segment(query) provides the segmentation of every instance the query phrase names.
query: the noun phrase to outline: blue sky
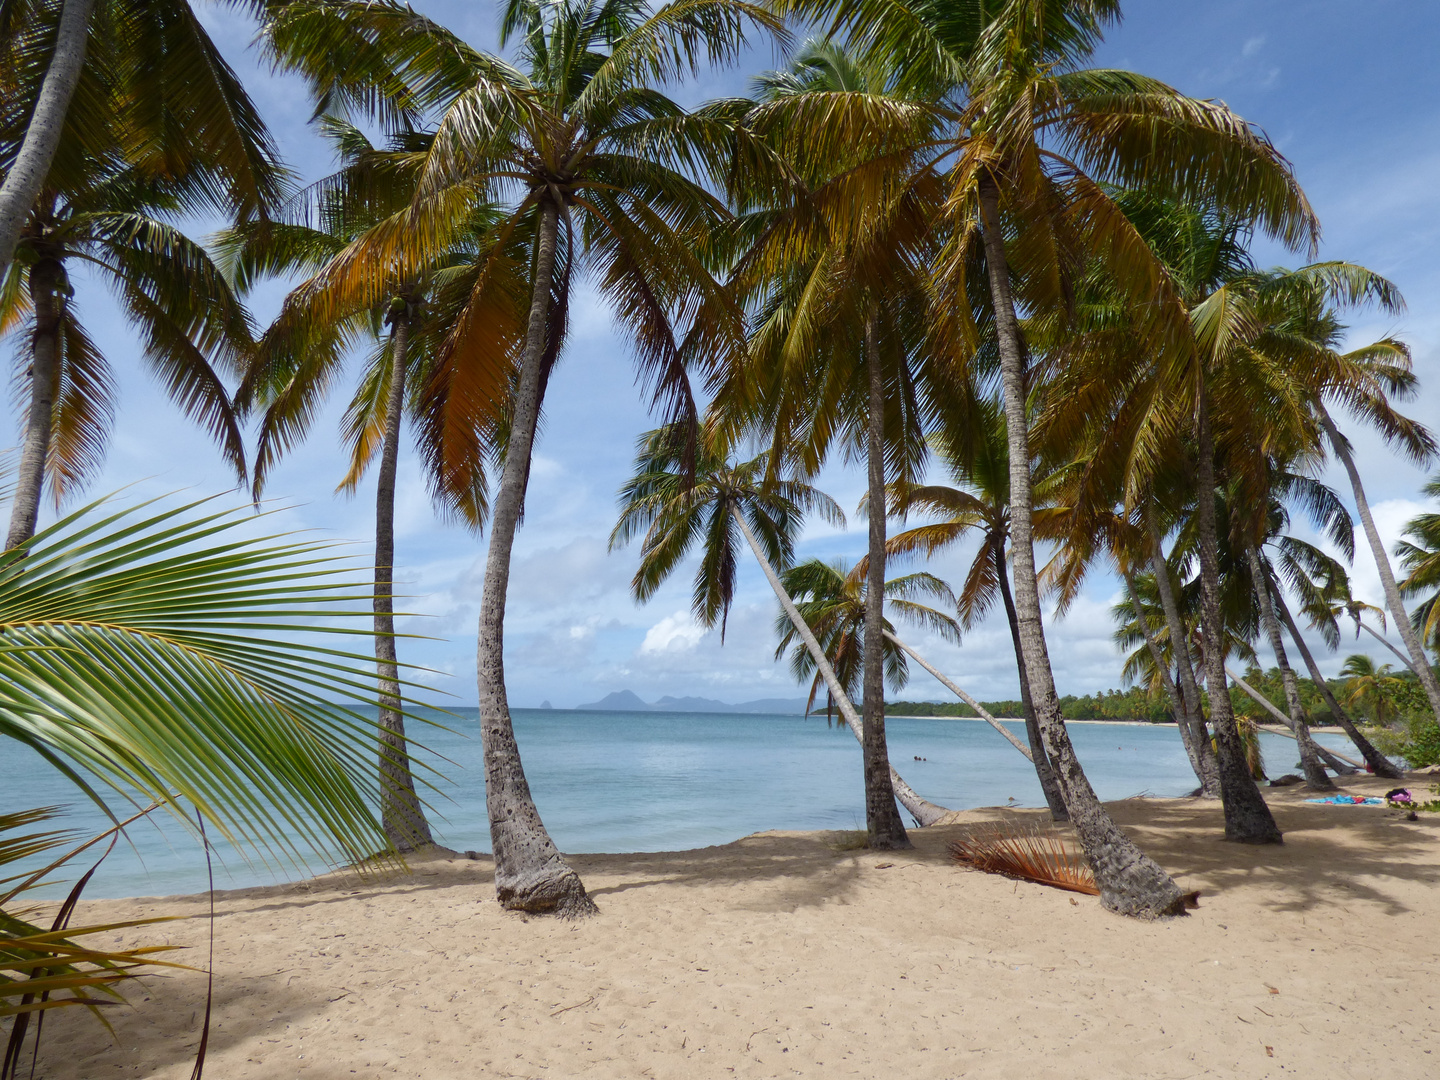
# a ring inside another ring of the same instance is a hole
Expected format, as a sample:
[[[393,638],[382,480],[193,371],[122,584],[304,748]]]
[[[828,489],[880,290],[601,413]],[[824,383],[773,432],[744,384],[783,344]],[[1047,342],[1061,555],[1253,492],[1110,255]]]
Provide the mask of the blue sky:
[[[1125,22],[1105,42],[1097,62],[1154,75],[1195,96],[1220,99],[1268,132],[1293,163],[1325,227],[1321,257],[1358,261],[1396,280],[1410,304],[1398,320],[1359,312],[1352,318],[1354,342],[1397,332],[1411,344],[1424,389],[1408,411],[1434,422],[1440,339],[1440,76],[1432,59],[1440,18],[1432,5],[1384,0],[1367,4],[1257,0],[1185,5],[1151,0],[1126,4]],[[644,608],[628,598],[635,551],[606,552],[618,488],[629,472],[635,437],[652,424],[636,386],[627,349],[603,309],[587,293],[576,307],[572,339],[550,390],[524,526],[517,540],[507,632],[507,667],[512,704],[571,706],[628,687],[650,701],[664,694],[696,694],[734,701],[799,693],[785,666],[773,662],[775,604],[758,569],[745,565],[725,647],[688,619],[689,573],[682,573]],[[436,639],[403,643],[404,658],[438,669],[435,684],[464,704],[474,703],[474,632],[484,551],[482,540],[434,519],[408,445],[402,466],[397,528],[397,579],[415,616],[401,628]],[[233,486],[212,446],[166,402],[137,361],[132,338],[100,287],[77,276],[77,303],[116,365],[123,392],[109,459],[91,491],[219,493]],[[307,444],[275,472],[268,494],[290,508],[281,522],[364,544],[372,532],[373,484],[351,499],[331,494],[345,467],[335,446],[343,389]],[[300,84],[262,69],[248,46],[255,27],[242,16],[201,2],[201,13],[249,87],[293,167],[308,181],[328,169],[328,150],[306,126],[310,111]],[[1083,693],[1118,685],[1121,661],[1110,641],[1109,607],[1118,597],[1115,580],[1097,573],[1067,617],[1048,624],[1059,691]],[[959,649],[915,634],[915,644],[977,697],[1008,697],[1016,693],[1013,658],[1002,615],[971,632]],[[1389,541],[1418,509],[1422,475],[1358,430],[1352,435],[1383,533]],[[424,0],[414,5],[482,47],[494,47],[498,7],[495,3]],[[746,77],[778,59],[763,47],[740,70],[712,73],[678,94],[689,102],[741,90]],[[801,556],[856,558],[864,546],[863,522],[845,532],[815,526],[803,540]],[[836,465],[819,481],[849,512],[858,501],[863,479],[857,470]],[[1362,550],[1353,572],[1357,594],[1378,603],[1376,575]],[[951,581],[959,579],[972,552],[963,550],[929,567]],[[943,690],[918,672],[907,696],[940,699]],[[281,293],[275,286],[254,297],[258,316],[268,317]],[[16,414],[4,415],[0,445],[13,444]],[[1262,247],[1261,262],[1296,262],[1296,257]],[[1321,664],[1333,674],[1346,650]],[[214,223],[192,223],[198,236]]]

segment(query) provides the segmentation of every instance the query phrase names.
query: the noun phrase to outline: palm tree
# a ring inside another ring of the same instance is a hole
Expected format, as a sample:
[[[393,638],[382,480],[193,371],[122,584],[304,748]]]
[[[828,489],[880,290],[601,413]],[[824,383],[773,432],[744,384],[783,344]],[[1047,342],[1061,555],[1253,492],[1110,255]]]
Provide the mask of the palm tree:
[[[29,329],[16,357],[28,377],[30,396],[6,548],[25,543],[34,533],[43,485],[48,481],[57,505],[86,482],[103,459],[115,405],[116,386],[103,350],[82,325],[66,266],[80,260],[109,283],[128,322],[139,332],[142,356],[183,412],[208,430],[241,480],[245,474],[243,443],[223,376],[237,374],[252,341],[248,316],[205,250],[163,219],[181,206],[175,197],[143,185],[131,169],[87,177],[68,192],[48,188],[31,213],[6,282],[0,283],[0,330]]]
[[[740,538],[748,544],[797,635],[804,642],[828,692],[864,750],[864,722],[810,626],[787,591],[775,566],[789,567],[805,513],[814,512],[833,524],[844,524],[843,512],[829,497],[803,482],[772,477],[768,452],[744,462],[730,462],[723,451],[724,440],[711,425],[691,456],[684,430],[673,425],[641,436],[635,476],[621,489],[621,513],[611,537],[611,550],[641,536],[641,563],[632,581],[632,593],[642,602],[649,599],[700,541],[703,549],[694,584],[692,609],[699,624],[708,628],[720,621],[722,634],[735,586]],[[890,783],[896,797],[922,826],[932,824],[949,812],[919,797],[889,764]]]
[[[1186,99],[1166,85],[1128,72],[1083,70],[1079,67],[1119,12],[1114,0],[1033,2],[1006,6],[997,13],[967,5],[924,5],[881,21],[879,0],[789,0],[785,6],[806,15],[825,13],[872,49],[908,62],[911,82],[956,103],[944,153],[952,156],[952,248],[941,266],[939,325],[962,354],[978,337],[963,303],[975,272],[989,279],[1010,445],[1012,542],[1017,614],[1037,715],[1069,809],[1108,905],[1140,915],[1178,909],[1179,889],[1110,820],[1085,779],[1064,728],[1044,637],[1033,547],[1032,487],[1029,475],[1026,352],[1016,312],[1017,297],[1034,312],[1056,311],[1074,283],[1067,269],[1101,260],[1120,281],[1124,297],[1148,313],[1146,337],[1158,341],[1183,322],[1155,257],[1115,204],[1106,185],[1155,184],[1178,194],[1209,197],[1259,220],[1273,233],[1294,244],[1313,237],[1316,222],[1284,162],[1269,141],[1222,106]],[[1251,800],[1256,837],[1279,838],[1257,794]],[[1221,731],[1222,758],[1238,750],[1229,731]]]
[[[444,249],[478,203],[504,204],[496,242],[441,353],[454,371],[445,407],[462,418],[453,427],[506,423],[505,460],[493,502],[478,638],[479,695],[497,895],[505,907],[578,916],[596,910],[581,882],[553,845],[532,799],[513,732],[504,683],[503,626],[511,551],[522,508],[544,385],[564,340],[570,282],[587,268],[631,335],[643,371],[675,417],[695,417],[683,362],[694,341],[739,338],[739,326],[692,325],[690,343],[677,331],[677,318],[715,291],[698,251],[726,210],[692,175],[714,164],[729,140],[721,124],[687,113],[657,89],[666,81],[738,54],[750,26],[778,27],[776,20],[742,0],[677,0],[652,10],[623,0],[510,0],[503,12],[501,44],[517,43],[517,64],[474,50],[454,35],[397,2],[301,2],[282,7],[265,25],[266,47],[281,66],[305,74],[319,100],[388,122],[438,108],[442,116],[410,211],[352,248],[347,261],[360,273],[376,260],[399,269],[418,267]],[[524,296],[518,345],[488,315]],[[534,242],[523,264],[511,258],[508,237],[527,229]],[[445,483],[456,469],[473,476],[475,463],[446,458],[432,465]],[[718,301],[708,308],[723,323],[732,310]],[[460,442],[466,455],[483,448]]]
[[[1393,664],[1376,665],[1370,656],[1363,654],[1353,654],[1347,658],[1340,672],[1341,677],[1348,680],[1346,687],[1346,703],[1364,710],[1375,725],[1385,727],[1393,720],[1396,712],[1394,701],[1396,692],[1401,688],[1401,682],[1392,674]]]
[[[6,29],[0,45],[0,95],[9,105],[0,121],[0,163],[7,167],[0,189],[0,279],[7,273],[28,219],[47,185],[57,186],[56,174],[72,175],[88,154],[103,158],[117,153],[150,179],[186,184],[191,206],[207,205],[233,220],[263,217],[279,196],[285,178],[267,131],[236,77],[185,0],[105,0],[38,0],[6,6]],[[259,0],[242,0],[248,7],[260,8]]]
[[[1144,681],[1153,693],[1158,686],[1169,700],[1183,744],[1200,784],[1199,794],[1206,798],[1219,798],[1218,779],[1210,737],[1197,707],[1200,695],[1183,689],[1185,672],[1194,680],[1194,635],[1188,627],[1177,633],[1172,632],[1169,614],[1160,594],[1162,586],[1156,573],[1138,574],[1128,561],[1121,561],[1121,574],[1126,584],[1126,598],[1116,605],[1111,613],[1120,625],[1113,637],[1122,648],[1135,650],[1127,659],[1121,676],[1129,682]]]
[[[0,112],[0,162],[14,162],[0,210],[0,324],[27,312],[32,318],[28,412],[7,547],[22,542],[33,532],[47,470],[57,501],[99,462],[113,406],[113,385],[103,358],[75,320],[65,262],[77,258],[95,262],[141,334],[145,356],[185,412],[208,427],[243,477],[243,455],[226,392],[210,362],[232,367],[249,336],[243,315],[201,250],[168,223],[174,215],[208,206],[235,220],[263,217],[277,201],[285,178],[263,124],[231,71],[184,0],[142,4],[108,2],[89,31],[80,6],[41,1],[7,8],[8,27],[0,52],[0,90],[14,107]],[[58,89],[72,81],[78,107],[70,117]],[[66,32],[53,58],[51,28],[58,17]],[[78,75],[66,70],[89,55]]]
[[[352,494],[377,455],[374,616],[376,660],[382,686],[380,769],[383,783],[382,820],[394,845],[403,852],[434,843],[409,771],[399,691],[393,607],[395,489],[401,429],[408,401],[412,416],[420,411],[420,434],[430,435],[421,391],[439,374],[432,364],[435,340],[454,320],[455,297],[468,297],[492,215],[477,210],[474,234],[418,272],[398,280],[382,265],[371,279],[355,273],[332,275],[332,267],[344,265],[349,246],[363,241],[363,234],[408,209],[430,140],[423,132],[401,131],[378,149],[360,129],[336,117],[321,117],[322,130],[334,145],[341,168],[293,196],[274,221],[234,227],[221,240],[222,259],[231,277],[247,288],[263,275],[306,273],[260,342],[236,398],[241,411],[263,406],[252,488],[257,501],[278,458],[303,440],[353,343],[370,342],[365,367],[346,412],[345,435],[352,463],[338,489]],[[453,506],[478,527],[484,501],[476,496]],[[483,471],[463,487],[483,496]]]
[[[913,171],[910,149],[927,129],[924,109],[893,97],[893,73],[880,65],[864,63],[831,43],[811,42],[799,53],[791,70],[761,77],[761,101],[737,120],[741,143],[769,165],[744,174],[731,190],[745,215],[734,233],[747,241],[734,261],[729,285],[755,317],[749,356],[728,372],[714,408],[731,428],[763,434],[777,450],[773,463],[789,458],[807,472],[817,469],[838,440],[867,467],[869,624],[863,698],[867,824],[872,846],[905,847],[909,844],[890,789],[884,721],[883,605],[887,472],[912,475],[924,450],[923,427],[947,406],[954,380],[922,345],[927,292],[925,265],[933,247],[939,192],[935,170]],[[906,138],[870,139],[863,123],[872,109],[907,109],[918,125]]]
[[[863,685],[868,575],[859,564],[852,568],[843,562],[814,559],[790,567],[781,574],[782,584],[822,648],[840,684],[852,701]],[[961,626],[952,616],[920,602],[921,597],[933,598],[953,611],[956,601],[947,583],[927,573],[915,573],[891,579],[885,583],[885,599],[892,613],[958,644]],[[811,680],[808,712],[825,680],[787,613],[778,616],[776,660],[791,652],[790,667],[797,681]],[[909,681],[906,653],[895,637],[895,628],[887,618],[882,625],[886,681],[892,691],[900,691]]]
[[[965,578],[957,608],[963,628],[969,629],[983,618],[998,597],[1002,600],[1015,653],[1031,757],[1053,820],[1068,820],[1068,813],[1040,736],[1023,657],[1007,561],[1009,534],[1009,470],[1004,420],[994,402],[981,401],[972,428],[960,439],[959,433],[943,432],[938,436],[940,453],[955,480],[966,487],[938,485],[894,485],[894,513],[903,516],[916,511],[940,519],[898,533],[887,545],[887,554],[932,556],[976,532],[981,544]],[[1037,518],[1043,520],[1066,473],[1058,468],[1036,479]]]

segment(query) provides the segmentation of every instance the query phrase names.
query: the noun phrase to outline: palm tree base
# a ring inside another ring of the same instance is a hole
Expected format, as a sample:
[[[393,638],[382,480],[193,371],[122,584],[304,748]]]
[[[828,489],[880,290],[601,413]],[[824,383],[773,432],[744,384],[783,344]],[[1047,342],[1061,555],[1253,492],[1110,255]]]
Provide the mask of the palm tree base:
[[[547,867],[537,873],[502,875],[497,865],[496,890],[497,898],[502,907],[508,910],[540,914],[552,914],[563,919],[585,918],[597,914],[599,910],[588,894],[578,874],[562,862],[557,866]]]

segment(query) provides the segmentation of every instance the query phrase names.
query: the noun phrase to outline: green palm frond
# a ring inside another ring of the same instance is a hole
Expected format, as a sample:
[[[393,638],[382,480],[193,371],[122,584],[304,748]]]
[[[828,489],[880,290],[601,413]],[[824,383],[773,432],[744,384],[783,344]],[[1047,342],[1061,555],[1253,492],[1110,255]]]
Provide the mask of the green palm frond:
[[[326,860],[360,861],[389,848],[373,813],[375,722],[356,708],[376,700],[374,669],[366,658],[344,648],[349,635],[370,635],[369,613],[352,602],[369,598],[369,587],[331,544],[257,533],[248,512],[217,510],[210,499],[186,505],[161,506],[151,502],[120,510],[101,501],[70,515],[0,559],[0,734],[32,748],[105,809],[139,798],[160,802],[188,824],[181,800],[197,808],[224,836],[263,858],[296,863],[307,850]]]

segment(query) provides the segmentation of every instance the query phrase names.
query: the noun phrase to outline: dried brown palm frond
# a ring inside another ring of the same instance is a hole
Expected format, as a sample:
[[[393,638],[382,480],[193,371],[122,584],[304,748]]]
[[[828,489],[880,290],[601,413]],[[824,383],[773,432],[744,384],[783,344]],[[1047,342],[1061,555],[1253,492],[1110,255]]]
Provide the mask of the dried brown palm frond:
[[[949,849],[955,862],[987,873],[993,873],[1090,895],[1099,895],[1093,873],[1080,854],[1059,835],[1034,829],[1019,829],[1001,825],[981,828],[950,844]]]

